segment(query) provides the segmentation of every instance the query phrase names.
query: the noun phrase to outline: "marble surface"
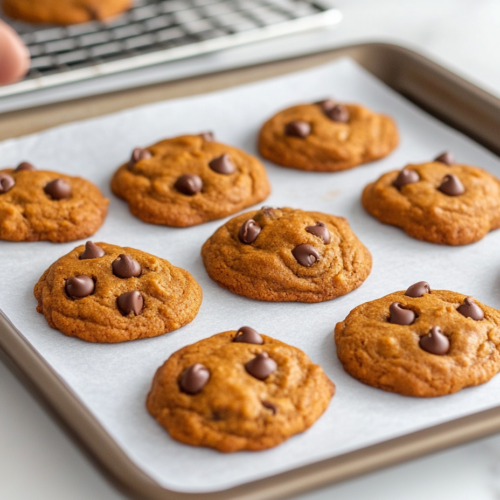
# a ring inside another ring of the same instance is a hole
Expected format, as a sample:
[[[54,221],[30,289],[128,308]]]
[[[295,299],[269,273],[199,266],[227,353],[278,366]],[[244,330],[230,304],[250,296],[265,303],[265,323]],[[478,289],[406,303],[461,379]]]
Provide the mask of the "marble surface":
[[[277,53],[314,47],[318,48],[371,40],[399,42],[425,52],[458,73],[500,97],[500,65],[498,61],[500,3],[496,0],[424,0],[416,1],[398,0],[336,0],[344,15],[343,23],[334,30],[292,38],[274,43],[273,50]],[[8,500],[78,500],[82,499],[125,500],[124,496],[108,482],[0,361],[0,498]],[[500,499],[500,435],[381,471],[299,497],[295,500],[312,500],[369,498],[373,500],[426,499],[431,500],[444,498],[486,500]],[[255,48],[243,48],[218,56],[221,60],[237,59]]]

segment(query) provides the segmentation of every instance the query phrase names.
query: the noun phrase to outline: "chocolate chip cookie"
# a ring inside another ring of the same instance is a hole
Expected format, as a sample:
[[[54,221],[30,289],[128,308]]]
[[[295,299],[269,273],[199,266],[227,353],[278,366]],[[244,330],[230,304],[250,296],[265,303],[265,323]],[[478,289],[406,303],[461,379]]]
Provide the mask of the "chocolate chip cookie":
[[[344,321],[337,324],[335,330],[335,339],[338,357],[347,373],[364,383],[384,390],[409,396],[432,397],[454,393],[466,387],[479,385],[488,381],[500,370],[500,311],[485,305],[468,296],[451,291],[431,290],[428,283],[420,282],[411,286],[406,292],[400,291],[361,305],[352,310]]]
[[[352,231],[346,219],[317,212],[309,212],[288,208],[273,208],[265,207],[260,210],[246,213],[233,218],[215,232],[205,243],[202,249],[203,262],[210,277],[219,285],[234,293],[255,299],[278,302],[285,301],[316,302],[326,301],[345,294],[360,286],[370,273],[372,264],[371,254]]]
[[[58,243],[72,241],[88,237],[94,234],[102,224],[106,216],[109,202],[95,185],[84,179],[53,172],[36,170],[32,164],[23,162],[14,169],[5,169],[0,171],[0,239],[12,241],[32,241],[47,240]]]
[[[402,228],[407,234],[417,239],[439,244],[456,245],[464,245],[480,240],[490,231],[500,227],[500,181],[482,168],[455,163],[451,154],[447,151],[433,161],[421,164],[409,164],[401,170],[397,170],[384,174],[375,182],[368,185],[363,191],[362,202],[366,210],[381,222]]]
[[[344,170],[385,157],[398,146],[399,138],[398,131],[395,123],[390,117],[376,113],[358,104],[341,104],[331,99],[311,104],[297,105],[279,112],[264,124],[260,132],[258,144],[261,155],[279,165],[303,170],[329,172]]]
[[[191,226],[228,216],[265,199],[270,194],[270,187],[264,167],[256,158],[237,148],[215,142],[210,132],[198,135],[190,135],[164,140],[146,149],[136,148],[133,152],[130,161],[119,168],[113,177],[111,185],[113,192],[128,203],[131,213],[145,222],[178,227]]]
[[[195,446],[211,447],[222,452],[233,452],[241,450],[262,450],[276,446],[290,437],[309,428],[326,410],[336,388],[327,377],[320,366],[313,364],[305,353],[294,347],[257,332],[249,327],[243,327],[236,331],[227,331],[185,347],[174,353],[157,371],[146,403],[148,411],[169,433],[173,439]]]
[[[3,0],[1,5],[4,12],[9,17],[31,23],[44,23],[66,25],[81,23],[96,20],[102,20],[116,15],[130,8],[132,4],[132,0]]]
[[[157,336],[176,330],[191,322],[197,314],[202,300],[202,290],[192,276],[185,270],[174,266],[165,260],[135,249],[102,243],[95,244],[89,241],[59,259],[47,269],[35,286],[34,294],[38,302],[37,311],[43,314],[50,326],[69,336],[77,337],[90,342],[112,343]]]

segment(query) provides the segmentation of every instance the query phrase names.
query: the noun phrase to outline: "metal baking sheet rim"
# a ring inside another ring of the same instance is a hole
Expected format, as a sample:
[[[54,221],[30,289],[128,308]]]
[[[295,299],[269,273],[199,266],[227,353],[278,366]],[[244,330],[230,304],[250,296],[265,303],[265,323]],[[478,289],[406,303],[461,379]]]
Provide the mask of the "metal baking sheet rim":
[[[183,493],[163,488],[139,468],[113,440],[90,411],[38,353],[0,309],[0,347],[28,380],[30,389],[35,389],[72,431],[125,492],[135,498],[156,500],[274,500],[291,496],[407,460],[493,434],[500,431],[500,406],[447,422],[351,452],[226,490],[208,493]],[[382,57],[392,56],[396,67],[406,55],[406,62],[429,66],[429,77],[447,77],[449,85],[458,86],[473,102],[488,110],[486,120],[495,114],[500,122],[500,101],[419,54],[395,45],[368,43],[356,46],[348,46],[330,51],[333,59],[344,55],[351,50],[371,53],[378,48]],[[474,138],[496,152],[500,151],[500,144],[493,144],[483,122],[483,134],[477,133]],[[469,128],[460,123],[460,112],[457,117],[447,117],[463,130]]]

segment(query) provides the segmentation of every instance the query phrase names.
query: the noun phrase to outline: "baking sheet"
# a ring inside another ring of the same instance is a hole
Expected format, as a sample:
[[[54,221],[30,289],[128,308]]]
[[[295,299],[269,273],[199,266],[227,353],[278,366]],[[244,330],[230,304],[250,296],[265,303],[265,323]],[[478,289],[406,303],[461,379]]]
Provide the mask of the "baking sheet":
[[[43,316],[36,313],[32,289],[41,274],[57,258],[73,249],[78,243],[61,244],[0,242],[2,261],[1,308],[19,330],[75,392],[133,461],[162,486],[184,492],[205,492],[223,489],[324,459],[478,411],[500,405],[500,376],[482,386],[431,401],[407,398],[362,385],[344,373],[336,357],[332,329],[355,305],[407,287],[416,281],[427,280],[434,289],[444,288],[469,294],[491,306],[500,307],[498,295],[500,230],[475,244],[460,248],[443,247],[413,240],[398,229],[382,225],[365,213],[359,201],[362,188],[382,173],[410,162],[426,161],[446,149],[452,150],[460,162],[481,165],[500,177],[500,161],[473,142],[423,113],[348,59],[313,69],[217,93],[150,105],[62,127],[0,144],[1,164],[7,166],[26,159],[41,168],[83,176],[96,183],[111,200],[108,219],[92,240],[130,246],[158,255],[190,271],[203,288],[204,298],[200,313],[190,325],[162,337],[114,345],[89,344],[49,328]],[[131,216],[125,203],[111,195],[108,182],[115,168],[127,159],[133,146],[146,146],[165,137],[214,129],[217,139],[256,154],[256,136],[263,121],[281,108],[297,103],[316,101],[331,96],[345,102],[359,102],[396,118],[402,137],[400,148],[384,160],[345,172],[333,174],[305,173],[265,163],[274,190],[266,205],[289,206],[344,215],[374,256],[373,272],[361,288],[339,299],[320,304],[275,304],[249,300],[221,289],[208,278],[200,258],[200,246],[225,220],[185,229],[177,229],[147,225]],[[185,345],[225,330],[247,325],[305,350],[314,362],[320,363],[338,388],[328,411],[310,430],[269,451],[226,455],[207,449],[189,447],[173,441],[147,413],[143,404],[155,371],[171,353]]]

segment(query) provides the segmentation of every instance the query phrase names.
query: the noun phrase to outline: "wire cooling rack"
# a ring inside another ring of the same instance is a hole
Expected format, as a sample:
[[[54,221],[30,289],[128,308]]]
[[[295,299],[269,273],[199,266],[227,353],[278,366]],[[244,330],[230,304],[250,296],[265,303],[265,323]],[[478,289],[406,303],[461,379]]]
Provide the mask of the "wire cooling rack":
[[[342,16],[328,0],[136,0],[132,9],[121,15],[110,20],[96,21],[64,27],[58,26],[37,26],[5,19],[16,29],[28,47],[31,57],[31,69],[22,82],[0,88],[0,97],[119,72],[206,53],[248,43],[337,23]]]

